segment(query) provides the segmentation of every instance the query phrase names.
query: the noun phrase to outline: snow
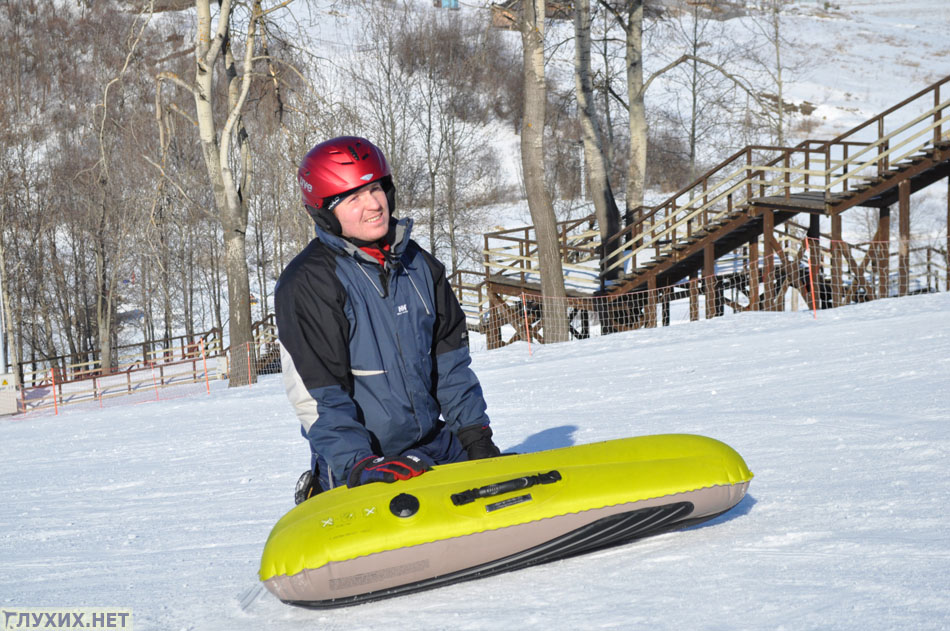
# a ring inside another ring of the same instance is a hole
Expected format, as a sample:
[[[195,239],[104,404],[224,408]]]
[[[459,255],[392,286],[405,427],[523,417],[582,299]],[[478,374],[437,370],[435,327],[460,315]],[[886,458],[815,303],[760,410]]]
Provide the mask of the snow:
[[[950,623],[950,521],[945,506],[950,493],[950,293],[887,300],[821,312],[751,313],[552,346],[519,345],[472,354],[488,401],[497,441],[504,450],[531,451],[629,436],[671,432],[699,433],[723,440],[738,450],[756,474],[747,497],[730,513],[705,524],[584,556],[444,588],[344,609],[313,611],[285,606],[259,587],[255,572],[270,527],[291,507],[294,482],[309,458],[278,376],[265,377],[255,386],[170,401],[0,421],[0,477],[5,494],[0,522],[0,609],[34,606],[110,606],[132,609],[136,629],[358,629],[407,624],[418,629],[592,628],[815,629],[941,629]]]

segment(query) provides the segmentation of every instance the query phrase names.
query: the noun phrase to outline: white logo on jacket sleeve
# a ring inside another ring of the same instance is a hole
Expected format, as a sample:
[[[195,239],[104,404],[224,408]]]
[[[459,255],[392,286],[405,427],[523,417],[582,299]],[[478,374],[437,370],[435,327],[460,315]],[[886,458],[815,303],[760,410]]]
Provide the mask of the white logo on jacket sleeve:
[[[408,308],[406,304],[402,304],[397,307],[397,316],[401,315],[405,315],[408,314]]]

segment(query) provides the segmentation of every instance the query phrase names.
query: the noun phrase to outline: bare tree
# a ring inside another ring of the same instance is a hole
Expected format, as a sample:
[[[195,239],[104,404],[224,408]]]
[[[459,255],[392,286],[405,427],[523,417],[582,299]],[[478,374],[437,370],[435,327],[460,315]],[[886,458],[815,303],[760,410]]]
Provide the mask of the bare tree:
[[[63,125],[79,126],[80,112],[62,107],[58,94],[81,82],[78,71],[70,78],[61,74],[70,44],[69,17],[28,3],[8,2],[0,4],[0,20],[4,33],[0,47],[5,63],[0,65],[0,78],[5,88],[0,94],[0,253],[3,260],[0,276],[7,341],[5,348],[14,367],[22,360],[45,358],[53,354],[51,313],[45,311],[51,288],[43,283],[37,271],[49,268],[42,237],[61,216],[56,212],[49,194],[54,189],[54,160],[59,159],[56,132]]]
[[[702,46],[697,34],[687,38],[687,51],[646,77],[644,73],[644,18],[647,13],[654,18],[659,18],[663,13],[661,4],[645,0],[633,0],[623,3],[617,3],[610,0],[600,0],[600,4],[607,10],[624,33],[626,80],[626,96],[622,96],[608,84],[605,88],[628,113],[629,148],[626,178],[626,217],[628,221],[636,220],[636,210],[642,207],[647,175],[646,162],[649,134],[645,96],[654,81],[681,66],[690,67],[696,88],[695,108],[691,108],[690,120],[699,120],[701,84],[712,82],[706,71],[712,71],[727,84],[746,93],[751,101],[763,108],[765,102],[759,96],[751,81],[717,61],[696,54]],[[784,3],[790,0],[761,0],[766,3]],[[696,133],[689,135],[694,141],[700,132],[697,125]],[[701,2],[693,3],[697,16]],[[609,61],[609,55],[605,54],[605,61]]]
[[[774,93],[766,93],[761,96],[773,102],[772,107],[765,107],[760,110],[766,119],[775,144],[782,147],[786,144],[787,130],[785,92],[788,71],[791,69],[783,54],[787,44],[782,29],[782,13],[792,0],[757,0],[754,18],[750,22],[750,27],[765,49],[765,54],[754,50],[749,55],[754,64],[766,74]]]
[[[56,11],[49,10],[53,3],[6,3],[1,17],[12,33],[4,42],[13,46],[3,54],[16,62],[4,66],[12,73],[3,79],[12,89],[4,93],[3,111],[10,114],[4,146],[4,172],[18,173],[13,188],[7,188],[18,221],[2,226],[7,290],[13,296],[6,304],[15,307],[10,319],[17,331],[16,354],[27,348],[30,355],[51,358],[65,349],[76,361],[87,360],[98,347],[104,369],[110,367],[118,328],[115,315],[123,293],[118,286],[125,272],[123,230],[134,218],[144,185],[140,178],[129,178],[135,161],[127,158],[135,131],[139,90],[132,69],[140,40],[146,32],[146,19],[115,11],[115,4],[106,2],[77,13],[68,6]],[[26,270],[45,270],[42,283]]]
[[[626,83],[626,100],[613,92],[628,113],[629,146],[626,178],[625,215],[629,221],[636,219],[635,212],[642,206],[646,180],[647,136],[648,131],[644,98],[645,90],[643,68],[643,29],[645,0],[629,0],[623,3],[615,3],[610,0],[600,0],[603,7],[612,14],[614,19],[624,32]]]
[[[552,202],[545,185],[544,160],[544,140],[545,112],[547,96],[544,64],[545,0],[524,0],[520,26],[523,50],[524,95],[524,113],[521,132],[522,167],[528,203],[538,243],[538,257],[540,266],[543,307],[542,317],[545,342],[558,342],[568,340],[568,328],[564,281],[557,224]]]
[[[574,17],[575,35],[575,85],[578,114],[582,129],[585,160],[587,167],[593,201],[602,243],[606,244],[609,238],[620,231],[620,216],[608,175],[609,171],[608,162],[604,151],[603,136],[596,116],[591,73],[591,16],[589,0],[576,0]],[[618,267],[607,274],[606,279],[616,278],[620,271]],[[608,267],[610,262],[604,259],[603,266]]]
[[[409,96],[416,115],[413,139],[421,148],[425,185],[415,203],[426,206],[422,221],[428,229],[429,247],[436,256],[444,248],[448,249],[452,269],[458,269],[461,262],[465,228],[472,220],[471,213],[475,199],[485,200],[491,187],[488,165],[497,163],[485,127],[490,122],[501,90],[496,60],[507,52],[496,30],[462,20],[458,13],[435,12],[399,33],[399,64],[411,76],[414,88]]]
[[[373,4],[362,7],[361,16],[366,28],[368,39],[363,48],[364,53],[353,59],[348,71],[351,80],[356,86],[363,113],[360,117],[369,137],[380,147],[389,162],[394,178],[399,184],[400,198],[414,198],[416,161],[411,140],[414,135],[415,118],[414,114],[416,79],[400,59],[400,42],[404,31],[408,29],[413,19],[410,15],[411,8],[407,5],[391,11]]]
[[[632,210],[642,206],[645,187],[647,151],[647,129],[643,79],[643,52],[642,41],[644,4],[643,0],[628,0],[624,22],[626,38],[625,44],[626,56],[628,111],[630,143],[626,192],[626,207],[628,216],[633,216]]]
[[[724,21],[714,19],[715,8],[711,3],[689,2],[688,9],[675,14],[668,20],[664,35],[678,44],[688,59],[676,67],[676,72],[670,72],[667,84],[672,104],[670,115],[678,135],[685,136],[688,149],[689,179],[697,176],[700,145],[714,161],[733,152],[735,148],[728,144],[716,153],[715,143],[705,142],[716,133],[728,137],[723,132],[734,123],[736,116],[734,105],[740,86],[723,72],[730,59],[741,55],[739,47],[733,44],[723,29]]]
[[[105,85],[98,108],[99,112],[97,135],[98,159],[92,176],[97,194],[88,200],[88,233],[94,253],[96,289],[95,303],[100,365],[105,373],[111,372],[113,365],[113,342],[116,290],[121,272],[119,268],[129,245],[128,235],[134,224],[134,213],[123,193],[129,190],[128,184],[114,168],[112,152],[116,134],[106,134],[106,125],[113,125],[110,98],[113,89],[120,90],[124,76],[129,69],[151,17],[151,6],[131,22],[124,43],[124,58],[115,74]]]
[[[233,356],[238,362],[250,348],[249,344],[252,340],[249,278],[246,248],[246,233],[248,221],[247,197],[250,193],[252,174],[252,154],[248,129],[244,117],[244,111],[255,75],[260,31],[270,14],[288,5],[293,0],[284,0],[265,7],[264,0],[253,0],[248,6],[248,14],[238,14],[235,10],[240,6],[229,0],[221,0],[217,7],[215,23],[210,0],[195,0],[196,24],[194,53],[195,61],[195,79],[190,84],[171,72],[160,73],[159,78],[185,88],[194,95],[195,119],[217,213],[224,232],[224,258],[228,289],[229,340]],[[223,99],[224,119],[215,116],[215,106],[218,87],[222,84],[215,81],[215,69],[220,63],[223,67],[225,95]],[[244,33],[242,59],[235,58],[235,35]],[[230,379],[229,386],[243,385]],[[248,377],[249,383],[257,377],[251,373]]]

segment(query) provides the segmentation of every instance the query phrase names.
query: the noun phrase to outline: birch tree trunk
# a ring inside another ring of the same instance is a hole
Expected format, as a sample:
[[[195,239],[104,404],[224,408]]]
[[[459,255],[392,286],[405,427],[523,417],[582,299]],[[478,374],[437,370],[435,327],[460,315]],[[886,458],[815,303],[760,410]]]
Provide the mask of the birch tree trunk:
[[[95,239],[93,250],[95,262],[96,292],[96,321],[98,336],[100,366],[103,374],[109,374],[113,371],[112,350],[112,327],[114,312],[113,308],[114,272],[108,267],[106,247],[102,239]],[[107,213],[107,209],[103,207],[100,212]]]
[[[220,1],[217,27],[213,27],[210,0],[196,0],[197,24],[195,56],[196,70],[194,96],[200,141],[218,215],[224,234],[224,264],[227,279],[229,314],[229,340],[232,356],[232,366],[255,366],[248,356],[252,341],[249,276],[246,257],[246,232],[248,220],[248,211],[243,197],[250,182],[250,153],[247,133],[242,120],[242,111],[250,86],[254,61],[253,54],[258,23],[262,15],[261,0],[255,0],[251,6],[251,16],[248,24],[242,75],[238,72],[230,47],[230,24],[233,8],[230,0]],[[219,132],[213,115],[214,67],[223,58],[227,81],[227,117]],[[233,373],[229,383],[230,387],[246,385],[257,380],[254,371],[249,369],[246,380],[237,378]],[[236,176],[232,168],[232,146],[239,152],[236,158],[240,171]]]
[[[591,69],[590,0],[576,0],[575,5],[575,85],[578,110],[583,136],[584,152],[590,185],[603,251],[601,257],[602,269],[608,270],[603,274],[603,280],[617,279],[620,269],[610,269],[609,251],[618,248],[619,243],[608,245],[608,239],[619,232],[620,226],[619,212],[608,177],[607,159],[604,154],[602,134],[595,116]]]
[[[545,0],[525,0],[521,31],[523,48],[524,108],[521,139],[522,165],[528,204],[537,237],[542,293],[542,320],[544,343],[566,341],[568,337],[566,298],[556,219],[552,201],[544,183],[544,144],[543,139],[546,102],[546,92],[544,62],[544,30]]]
[[[644,0],[629,0],[626,19],[626,65],[629,118],[630,151],[627,176],[626,201],[626,213],[629,220],[636,220],[638,211],[642,207],[645,187],[645,176],[647,152],[647,126],[645,114],[643,76],[642,43],[643,11]]]
[[[776,116],[775,133],[778,146],[785,146],[784,86],[782,54],[781,12],[786,3],[782,0],[777,0],[768,7],[768,17],[775,62],[775,66],[773,76],[776,88]]]

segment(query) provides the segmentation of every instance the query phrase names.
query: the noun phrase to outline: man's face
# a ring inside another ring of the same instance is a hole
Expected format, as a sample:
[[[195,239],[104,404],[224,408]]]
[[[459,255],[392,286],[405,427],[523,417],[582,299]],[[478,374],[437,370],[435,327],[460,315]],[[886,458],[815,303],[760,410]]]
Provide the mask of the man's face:
[[[369,184],[354,191],[346,197],[335,207],[333,211],[341,226],[342,236],[370,242],[379,240],[387,234],[389,227],[389,209],[386,194],[381,184],[377,181]]]

